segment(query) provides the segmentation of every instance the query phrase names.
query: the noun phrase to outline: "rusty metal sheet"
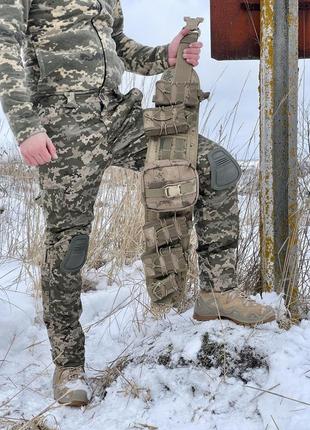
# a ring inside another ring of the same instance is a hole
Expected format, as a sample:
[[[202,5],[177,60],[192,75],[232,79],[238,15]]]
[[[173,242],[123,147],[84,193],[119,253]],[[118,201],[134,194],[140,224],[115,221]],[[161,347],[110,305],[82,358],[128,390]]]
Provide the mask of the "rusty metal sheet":
[[[211,54],[212,58],[219,60],[260,59],[260,0],[210,0],[211,12]],[[300,0],[299,5],[299,58],[310,58],[310,0]]]

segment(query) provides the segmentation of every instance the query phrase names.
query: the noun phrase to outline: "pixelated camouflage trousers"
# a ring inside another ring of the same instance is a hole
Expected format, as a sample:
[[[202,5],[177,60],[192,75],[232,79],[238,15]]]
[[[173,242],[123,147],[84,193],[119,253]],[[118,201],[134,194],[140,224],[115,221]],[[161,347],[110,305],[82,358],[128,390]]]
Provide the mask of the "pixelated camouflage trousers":
[[[43,305],[43,315],[51,344],[53,361],[59,366],[77,366],[84,363],[84,336],[79,320],[82,310],[80,294],[82,283],[80,270],[73,272],[63,271],[61,266],[67,253],[70,242],[74,236],[86,237],[91,231],[91,224],[94,218],[94,205],[103,174],[106,168],[112,165],[137,170],[143,169],[146,152],[146,138],[143,131],[143,124],[140,91],[135,89],[124,95],[118,92],[104,93],[99,101],[98,95],[52,96],[41,98],[35,106],[42,122],[57,149],[58,159],[38,167],[41,192],[39,202],[42,206],[46,221],[45,242],[46,252],[41,274]],[[238,237],[238,212],[237,195],[235,187],[220,191],[212,191],[210,181],[210,169],[207,154],[216,144],[200,135],[199,142],[198,169],[200,184],[200,195],[194,211],[196,229],[198,240],[198,256],[200,280],[200,287],[204,290],[226,290],[236,287],[236,252]]]

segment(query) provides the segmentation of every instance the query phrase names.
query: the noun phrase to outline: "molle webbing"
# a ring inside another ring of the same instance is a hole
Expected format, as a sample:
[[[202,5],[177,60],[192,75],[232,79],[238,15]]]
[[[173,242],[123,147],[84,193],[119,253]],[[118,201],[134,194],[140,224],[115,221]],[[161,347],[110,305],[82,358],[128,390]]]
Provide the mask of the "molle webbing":
[[[193,209],[198,197],[199,178],[196,169],[198,146],[199,103],[207,96],[201,90],[198,76],[191,65],[187,63],[183,57],[183,51],[189,44],[197,41],[199,33],[198,25],[203,19],[184,18],[191,32],[182,39],[179,47],[176,66],[165,71],[162,76],[161,80],[156,83],[156,92],[154,98],[155,108],[144,109],[144,130],[149,139],[145,165],[142,175],[142,189],[145,212],[146,223],[143,229],[145,240],[145,253],[141,256],[144,266],[147,288],[153,304],[173,305],[178,304],[185,290],[188,270],[188,259],[191,233],[193,225]]]

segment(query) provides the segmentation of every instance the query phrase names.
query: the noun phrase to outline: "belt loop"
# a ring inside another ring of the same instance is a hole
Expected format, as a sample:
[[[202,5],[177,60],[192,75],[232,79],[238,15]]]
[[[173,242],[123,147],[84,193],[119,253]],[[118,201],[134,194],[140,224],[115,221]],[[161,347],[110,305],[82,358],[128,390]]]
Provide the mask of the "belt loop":
[[[75,98],[75,93],[73,92],[64,92],[64,96],[65,96],[67,100],[66,107],[71,108],[77,108],[78,106],[78,105]]]

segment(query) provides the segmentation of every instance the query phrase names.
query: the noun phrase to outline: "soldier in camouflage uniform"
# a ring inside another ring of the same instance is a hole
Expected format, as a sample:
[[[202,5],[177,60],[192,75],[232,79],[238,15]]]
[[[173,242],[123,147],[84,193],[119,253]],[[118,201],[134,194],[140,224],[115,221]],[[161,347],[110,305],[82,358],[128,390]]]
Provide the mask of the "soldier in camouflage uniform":
[[[186,34],[184,30],[169,44],[153,48],[141,45],[123,34],[123,19],[120,0],[0,0],[0,92],[2,105],[26,163],[39,168],[40,185],[42,190],[40,199],[46,218],[45,260],[42,269],[42,289],[44,316],[52,349],[52,357],[56,366],[54,376],[54,396],[61,402],[77,407],[90,401],[84,371],[84,336],[79,320],[82,310],[80,297],[81,291],[81,279],[80,270],[86,259],[94,204],[103,173],[108,166],[113,165],[138,170],[143,168],[146,151],[146,138],[143,130],[141,92],[135,88],[123,96],[118,90],[124,70],[144,75],[158,74],[175,65],[178,46],[182,37]],[[259,305],[236,292],[236,252],[238,237],[238,211],[236,190],[234,186],[221,191],[212,190],[211,175],[207,154],[217,145],[200,135],[199,142],[198,169],[200,180],[200,195],[195,210],[201,292],[195,306],[194,318],[204,320],[225,317],[240,323],[256,323],[275,319],[272,309]],[[202,43],[198,43],[186,50],[187,62],[197,66]]]

